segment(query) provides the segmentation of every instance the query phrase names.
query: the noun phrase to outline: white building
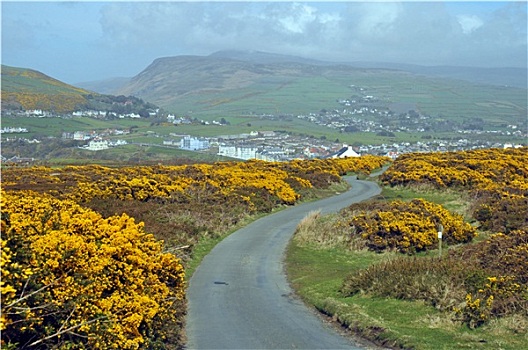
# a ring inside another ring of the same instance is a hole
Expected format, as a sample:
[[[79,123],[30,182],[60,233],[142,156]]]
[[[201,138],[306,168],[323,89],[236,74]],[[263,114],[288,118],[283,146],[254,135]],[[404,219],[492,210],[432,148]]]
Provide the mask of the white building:
[[[342,148],[337,152],[331,155],[331,158],[344,158],[355,157],[359,157],[360,155],[353,150],[352,147],[351,147],[347,145],[343,145],[343,148]]]
[[[76,140],[82,141],[87,140],[91,138],[86,132],[82,131],[75,131],[73,135],[73,139]]]
[[[86,149],[94,151],[103,150],[108,149],[109,147],[108,141],[104,140],[96,139],[98,140],[91,140],[87,146],[85,146]]]
[[[209,140],[202,138],[198,138],[187,136],[186,136],[180,140],[180,148],[188,150],[201,150],[209,148]]]
[[[245,146],[219,145],[218,155],[234,158],[246,160],[253,159],[257,159],[258,148],[254,146]]]

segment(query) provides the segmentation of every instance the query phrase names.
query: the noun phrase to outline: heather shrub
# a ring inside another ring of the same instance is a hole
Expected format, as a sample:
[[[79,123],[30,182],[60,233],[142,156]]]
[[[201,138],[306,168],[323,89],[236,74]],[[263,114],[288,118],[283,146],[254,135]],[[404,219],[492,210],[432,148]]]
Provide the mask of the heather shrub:
[[[463,281],[470,272],[461,261],[453,261],[445,257],[400,257],[373,265],[366,269],[348,276],[345,280],[341,289],[341,293],[346,296],[362,293],[380,297],[388,297],[407,300],[422,300],[443,311],[453,309],[466,294],[463,287]]]

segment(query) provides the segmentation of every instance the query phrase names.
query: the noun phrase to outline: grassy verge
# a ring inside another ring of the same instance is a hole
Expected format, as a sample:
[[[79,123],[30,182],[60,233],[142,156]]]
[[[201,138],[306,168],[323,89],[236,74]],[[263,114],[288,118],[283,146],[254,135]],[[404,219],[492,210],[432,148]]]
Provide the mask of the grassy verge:
[[[361,294],[346,298],[340,295],[339,290],[344,279],[348,274],[360,271],[370,265],[397,256],[392,253],[377,254],[364,251],[352,252],[336,249],[320,249],[314,246],[301,246],[293,240],[288,247],[286,262],[288,277],[294,289],[307,304],[312,305],[323,313],[330,316],[337,322],[349,328],[353,333],[386,347],[395,348],[430,350],[446,349],[519,349],[528,347],[528,335],[515,332],[515,319],[505,319],[493,321],[489,324],[474,330],[453,322],[448,315],[418,301],[414,302],[392,299],[376,298]]]
[[[359,273],[368,267],[381,262],[397,258],[402,259],[428,258],[437,251],[424,252],[410,258],[398,253],[376,253],[365,250],[360,243],[356,242],[354,250],[342,248],[339,238],[337,214],[320,217],[316,214],[306,218],[303,228],[296,235],[288,247],[286,257],[286,269],[289,281],[296,292],[307,304],[312,306],[361,337],[385,347],[409,349],[513,349],[528,348],[527,319],[520,316],[511,316],[495,319],[477,329],[471,329],[453,320],[454,313],[450,310],[442,311],[422,301],[412,301],[377,297],[367,293],[359,293],[346,297],[340,291],[344,281],[348,276]],[[442,192],[428,188],[417,189],[385,188],[379,200],[410,200],[420,198],[443,205],[450,210],[467,216],[469,205],[461,194],[454,192]],[[447,249],[457,249],[455,245]]]

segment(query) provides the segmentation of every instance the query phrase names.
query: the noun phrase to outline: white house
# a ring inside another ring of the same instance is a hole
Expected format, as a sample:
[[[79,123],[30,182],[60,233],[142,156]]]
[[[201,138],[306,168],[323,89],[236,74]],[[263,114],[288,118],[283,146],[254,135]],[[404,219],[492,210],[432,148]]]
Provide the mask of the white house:
[[[109,147],[108,141],[104,140],[96,139],[98,140],[91,140],[87,146],[84,147],[89,150],[95,151],[102,150],[110,148]]]
[[[330,156],[332,158],[344,158],[355,157],[359,157],[360,155],[353,150],[352,147],[345,144],[340,150]]]

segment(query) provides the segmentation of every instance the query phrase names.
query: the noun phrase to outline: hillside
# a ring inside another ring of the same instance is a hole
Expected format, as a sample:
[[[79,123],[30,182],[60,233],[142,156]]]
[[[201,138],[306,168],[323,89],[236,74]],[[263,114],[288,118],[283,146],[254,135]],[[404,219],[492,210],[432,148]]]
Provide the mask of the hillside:
[[[34,70],[2,65],[1,84],[2,110],[32,110],[37,109],[57,113],[67,113],[82,109],[107,111],[113,113],[137,113],[148,117],[148,110],[154,110],[159,107],[135,97],[116,96],[101,94],[67,84]]]
[[[74,110],[76,107],[87,103],[86,95],[91,93],[86,90],[66,84],[35,70],[13,67],[2,65],[1,79],[2,85],[2,108],[20,109],[21,108],[26,110],[39,109],[50,111],[63,112]]]
[[[503,120],[507,124],[526,116],[526,89],[516,87],[492,84],[497,75],[503,75],[504,81],[513,81],[512,76],[523,76],[514,69],[470,69],[450,67],[423,67],[408,65],[386,65],[381,68],[364,68],[365,64],[350,65],[315,61],[295,57],[254,52],[223,51],[207,56],[182,56],[159,58],[121,88],[117,93],[138,96],[179,114],[216,115],[305,114],[340,108],[337,100],[355,97],[374,96],[377,100],[376,107],[385,108],[402,105],[433,116],[441,115],[448,118],[467,117],[478,117]],[[479,76],[488,84],[467,81]]]

